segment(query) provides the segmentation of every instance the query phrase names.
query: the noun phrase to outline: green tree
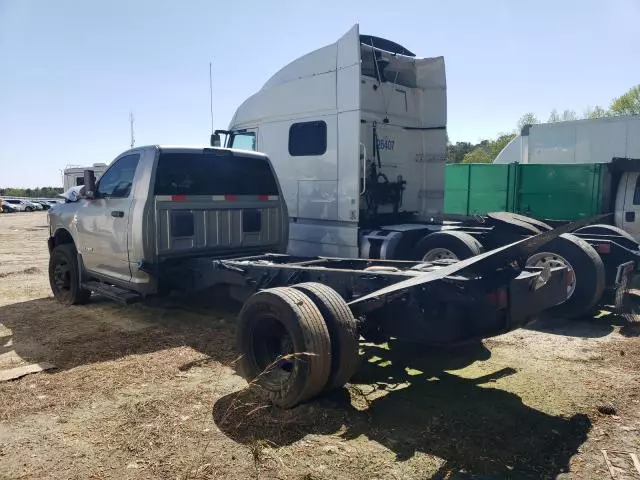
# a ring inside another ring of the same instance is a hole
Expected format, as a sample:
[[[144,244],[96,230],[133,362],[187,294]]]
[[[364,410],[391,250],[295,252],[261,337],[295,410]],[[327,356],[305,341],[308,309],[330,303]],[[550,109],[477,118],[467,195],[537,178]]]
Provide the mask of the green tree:
[[[528,112],[521,116],[517,123],[518,131],[518,132],[526,125],[531,125],[538,124],[540,123],[538,119],[533,112]]]
[[[461,163],[491,163],[492,161],[490,154],[484,146],[478,146],[470,152],[464,155],[463,162]]]
[[[491,163],[497,156],[512,139],[516,137],[516,134],[501,134],[495,141],[491,142],[490,147]]]
[[[0,188],[0,196],[7,197],[22,197],[45,198],[55,198],[59,194],[63,192],[63,189],[58,187],[39,187],[34,189],[28,188]]]
[[[640,83],[629,90],[629,91],[619,97],[615,98],[611,104],[610,109],[611,113],[615,115],[640,115]]]
[[[474,149],[474,145],[469,142],[457,142],[454,144],[447,144],[447,163],[459,163],[463,161],[464,156],[468,153]]]
[[[600,106],[596,105],[595,107],[588,107],[585,111],[583,115],[583,119],[592,119],[603,118],[609,116],[609,112]]]

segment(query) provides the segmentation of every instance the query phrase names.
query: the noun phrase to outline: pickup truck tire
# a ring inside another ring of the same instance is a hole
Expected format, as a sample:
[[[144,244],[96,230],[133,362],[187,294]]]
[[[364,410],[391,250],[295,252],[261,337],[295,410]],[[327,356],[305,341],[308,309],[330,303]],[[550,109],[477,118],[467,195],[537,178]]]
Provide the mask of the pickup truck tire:
[[[569,298],[564,302],[546,311],[555,316],[561,316],[565,318],[577,318],[589,313],[601,299],[605,286],[605,270],[603,262],[599,255],[593,247],[583,240],[571,234],[563,234],[541,247],[540,251],[531,256],[527,262],[527,266],[550,266],[567,265],[573,270],[573,285],[569,287],[572,291]]]
[[[50,285],[55,299],[61,303],[68,305],[86,304],[89,300],[92,293],[88,290],[81,288],[77,256],[77,252],[74,245],[70,243],[56,246],[51,253],[49,261],[48,273]]]
[[[240,354],[239,369],[242,376],[251,384],[260,387],[274,405],[284,408],[290,408],[319,394],[327,383],[331,369],[331,345],[329,332],[321,313],[312,300],[302,292],[289,287],[282,287],[263,290],[251,296],[244,305],[239,315],[237,327],[237,346]]]
[[[574,231],[573,234],[590,235],[613,235],[622,237],[632,242],[637,245],[640,245],[629,233],[622,229],[611,225],[603,224],[597,224],[586,226]]]
[[[416,245],[414,249],[412,258],[423,261],[430,261],[446,259],[459,260],[463,260],[475,256],[485,251],[479,241],[467,233],[453,230],[445,230],[431,233],[422,238]]]
[[[301,291],[311,299],[322,314],[329,333],[331,344],[331,369],[327,383],[324,390],[330,390],[342,387],[347,383],[356,371],[359,365],[359,335],[356,321],[350,309],[344,299],[334,289],[319,283],[308,282],[292,286],[297,290]]]

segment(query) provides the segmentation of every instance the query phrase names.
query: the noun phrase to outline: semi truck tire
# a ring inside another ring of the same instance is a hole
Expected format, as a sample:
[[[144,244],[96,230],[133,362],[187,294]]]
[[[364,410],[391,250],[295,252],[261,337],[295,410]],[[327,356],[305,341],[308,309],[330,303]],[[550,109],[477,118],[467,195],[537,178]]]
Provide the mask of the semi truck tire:
[[[84,304],[89,301],[91,294],[89,290],[81,288],[76,247],[72,243],[57,245],[52,251],[49,260],[48,273],[50,286],[56,300],[67,305],[75,305]]]
[[[342,387],[346,384],[357,370],[359,363],[359,336],[356,321],[350,309],[345,301],[336,291],[329,287],[319,283],[308,282],[292,286],[297,290],[301,291],[311,299],[321,312],[329,332],[331,347],[331,369],[325,389],[326,391]]]
[[[428,234],[419,241],[416,245],[413,252],[413,258],[417,260],[425,261],[432,261],[445,259],[460,260],[466,259],[484,252],[484,250],[479,241],[467,233],[453,230],[446,230]]]
[[[509,212],[490,212],[486,215],[493,220],[514,226],[518,228],[522,228],[526,229],[528,233],[537,234],[545,231],[549,231],[553,229],[549,224],[531,217]]]
[[[588,314],[601,299],[605,286],[605,269],[602,260],[594,248],[583,240],[571,234],[563,234],[541,247],[540,251],[532,255],[527,261],[527,266],[543,267],[547,265],[551,267],[565,265],[571,269],[573,278],[568,287],[569,298],[562,303],[548,310],[550,314],[567,318],[575,318]]]
[[[302,292],[289,287],[282,287],[263,290],[252,295],[243,306],[239,315],[237,327],[237,347],[240,354],[239,369],[242,376],[250,383],[259,386],[273,404],[282,408],[290,408],[319,394],[327,383],[331,369],[331,346],[329,333],[321,313],[312,300]]]
[[[574,231],[573,234],[590,235],[614,235],[622,237],[630,241],[635,243],[636,245],[640,245],[634,237],[627,232],[621,228],[610,225],[604,224],[594,224],[596,225],[591,225],[580,228]]]

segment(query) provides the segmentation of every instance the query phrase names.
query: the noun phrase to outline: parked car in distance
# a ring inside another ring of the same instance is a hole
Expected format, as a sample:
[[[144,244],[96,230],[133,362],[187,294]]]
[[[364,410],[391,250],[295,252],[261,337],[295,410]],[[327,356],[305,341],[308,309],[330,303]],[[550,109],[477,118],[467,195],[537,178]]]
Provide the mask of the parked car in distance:
[[[13,213],[19,210],[17,208],[16,206],[11,204],[4,200],[1,203],[0,208],[0,212],[5,213]]]
[[[27,211],[33,211],[34,207],[29,205],[25,202],[23,200],[15,199],[5,199],[5,201],[16,209],[16,211],[22,212]]]
[[[52,205],[46,201],[40,200],[36,200],[31,203],[34,203],[41,206],[43,210],[48,210],[50,209]]]
[[[28,200],[24,200],[24,202],[28,205],[26,206],[30,206],[34,209],[32,210],[44,210],[44,207],[39,203],[35,201]]]

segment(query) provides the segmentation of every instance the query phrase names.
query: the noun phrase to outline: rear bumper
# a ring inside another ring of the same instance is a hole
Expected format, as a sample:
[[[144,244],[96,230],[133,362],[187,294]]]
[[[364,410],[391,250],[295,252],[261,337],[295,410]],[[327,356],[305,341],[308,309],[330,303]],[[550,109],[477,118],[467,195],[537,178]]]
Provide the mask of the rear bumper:
[[[489,276],[475,280],[446,279],[432,288],[417,289],[409,301],[397,300],[367,315],[367,322],[374,322],[383,332],[393,337],[430,346],[452,346],[502,334],[522,326],[546,310],[566,300],[570,272],[565,267],[550,269],[545,282],[543,271],[533,269],[520,272],[515,278],[502,282]]]

